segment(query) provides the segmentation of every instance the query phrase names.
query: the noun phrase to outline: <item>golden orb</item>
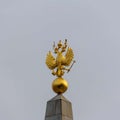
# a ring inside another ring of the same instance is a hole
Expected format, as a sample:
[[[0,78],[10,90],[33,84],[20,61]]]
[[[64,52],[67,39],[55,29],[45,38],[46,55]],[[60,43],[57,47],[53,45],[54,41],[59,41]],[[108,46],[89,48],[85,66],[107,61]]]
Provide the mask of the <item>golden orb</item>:
[[[54,92],[59,94],[63,93],[67,90],[68,86],[68,84],[66,80],[61,77],[59,77],[55,79],[52,84],[52,88]]]

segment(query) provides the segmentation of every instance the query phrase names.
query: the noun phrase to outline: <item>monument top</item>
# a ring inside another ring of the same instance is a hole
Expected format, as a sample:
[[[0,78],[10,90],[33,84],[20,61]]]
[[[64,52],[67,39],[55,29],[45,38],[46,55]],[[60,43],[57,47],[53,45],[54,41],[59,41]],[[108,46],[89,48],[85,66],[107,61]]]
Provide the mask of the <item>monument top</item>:
[[[50,50],[48,53],[46,59],[46,64],[49,69],[52,70],[52,74],[55,76],[57,76],[57,78],[53,81],[52,85],[53,91],[57,93],[58,94],[64,93],[67,89],[68,88],[68,84],[66,80],[61,77],[64,75],[65,71],[67,71],[67,74],[71,69],[72,67],[75,62],[75,60],[73,60],[74,56],[74,54],[72,48],[68,47],[67,40],[66,38],[64,43],[62,43],[61,39],[59,42],[56,47],[55,43],[54,41],[53,48],[54,54],[56,54],[56,56],[55,58]],[[71,66],[71,64],[72,60],[73,62]]]
[[[46,112],[45,116],[45,120],[73,120],[72,107],[72,106],[71,102],[66,99],[62,94],[63,93],[67,90],[68,86],[68,84],[66,80],[62,77],[65,73],[67,70],[67,74],[71,69],[72,67],[75,62],[73,59],[74,58],[74,54],[72,48],[68,47],[67,41],[66,38],[64,43],[62,43],[61,39],[57,45],[56,46],[54,41],[53,47],[53,51],[56,55],[55,58],[50,50],[48,53],[46,59],[46,64],[49,69],[52,70],[52,74],[55,76],[57,76],[57,78],[53,81],[52,86],[54,92],[58,94],[57,95],[47,102]],[[73,62],[71,65],[72,60]]]

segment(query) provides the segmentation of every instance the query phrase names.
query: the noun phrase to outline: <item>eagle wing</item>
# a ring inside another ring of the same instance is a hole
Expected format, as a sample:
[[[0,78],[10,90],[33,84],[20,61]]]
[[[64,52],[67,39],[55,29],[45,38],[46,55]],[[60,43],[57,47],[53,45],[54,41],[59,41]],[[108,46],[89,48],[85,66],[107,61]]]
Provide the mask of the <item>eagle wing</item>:
[[[65,57],[64,65],[67,66],[69,66],[73,59],[74,55],[72,48],[70,48],[68,47]]]
[[[49,54],[48,52],[46,59],[46,64],[48,68],[52,70],[57,66],[56,61],[51,52],[49,50]]]

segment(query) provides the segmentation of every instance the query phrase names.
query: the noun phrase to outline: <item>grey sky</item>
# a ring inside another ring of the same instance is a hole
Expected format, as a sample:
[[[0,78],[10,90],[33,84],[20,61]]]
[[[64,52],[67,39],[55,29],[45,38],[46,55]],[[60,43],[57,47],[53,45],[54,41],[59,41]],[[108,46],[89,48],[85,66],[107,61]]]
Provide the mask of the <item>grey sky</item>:
[[[74,120],[120,120],[120,56],[120,1],[118,0],[54,0],[18,0],[20,1],[12,0],[1,0],[0,3],[0,120],[44,120],[44,118],[46,107],[46,102],[50,99],[55,96],[51,88],[51,83],[56,78],[51,75],[51,71],[46,67],[45,62],[46,53],[52,49],[53,40],[57,42],[61,39],[63,40],[67,38],[70,46],[72,47],[75,53],[75,60],[77,61],[70,73],[65,75],[64,78],[68,80],[69,84],[69,90],[63,95],[72,102],[73,110]]]

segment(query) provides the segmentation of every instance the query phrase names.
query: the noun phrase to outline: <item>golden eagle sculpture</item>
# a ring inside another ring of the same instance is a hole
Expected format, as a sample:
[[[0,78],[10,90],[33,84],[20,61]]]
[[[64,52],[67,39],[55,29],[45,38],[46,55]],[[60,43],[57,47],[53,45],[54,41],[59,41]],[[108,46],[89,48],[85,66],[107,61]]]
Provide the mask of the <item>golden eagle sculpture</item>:
[[[68,87],[68,83],[61,77],[64,75],[65,71],[69,72],[75,62],[74,60],[73,62],[74,55],[72,48],[68,47],[67,43],[67,39],[65,39],[64,45],[61,40],[59,42],[56,47],[55,42],[53,46],[54,54],[56,54],[56,56],[55,58],[50,50],[48,53],[46,59],[46,64],[49,69],[52,70],[52,74],[57,76],[58,78],[53,81],[53,85],[52,86],[54,91],[59,94],[60,93],[62,93],[66,91],[67,89],[67,87],[66,89],[64,84],[63,86],[63,83],[67,85],[65,86]],[[73,61],[72,66],[71,64],[72,60]],[[55,85],[58,84],[60,85]]]

